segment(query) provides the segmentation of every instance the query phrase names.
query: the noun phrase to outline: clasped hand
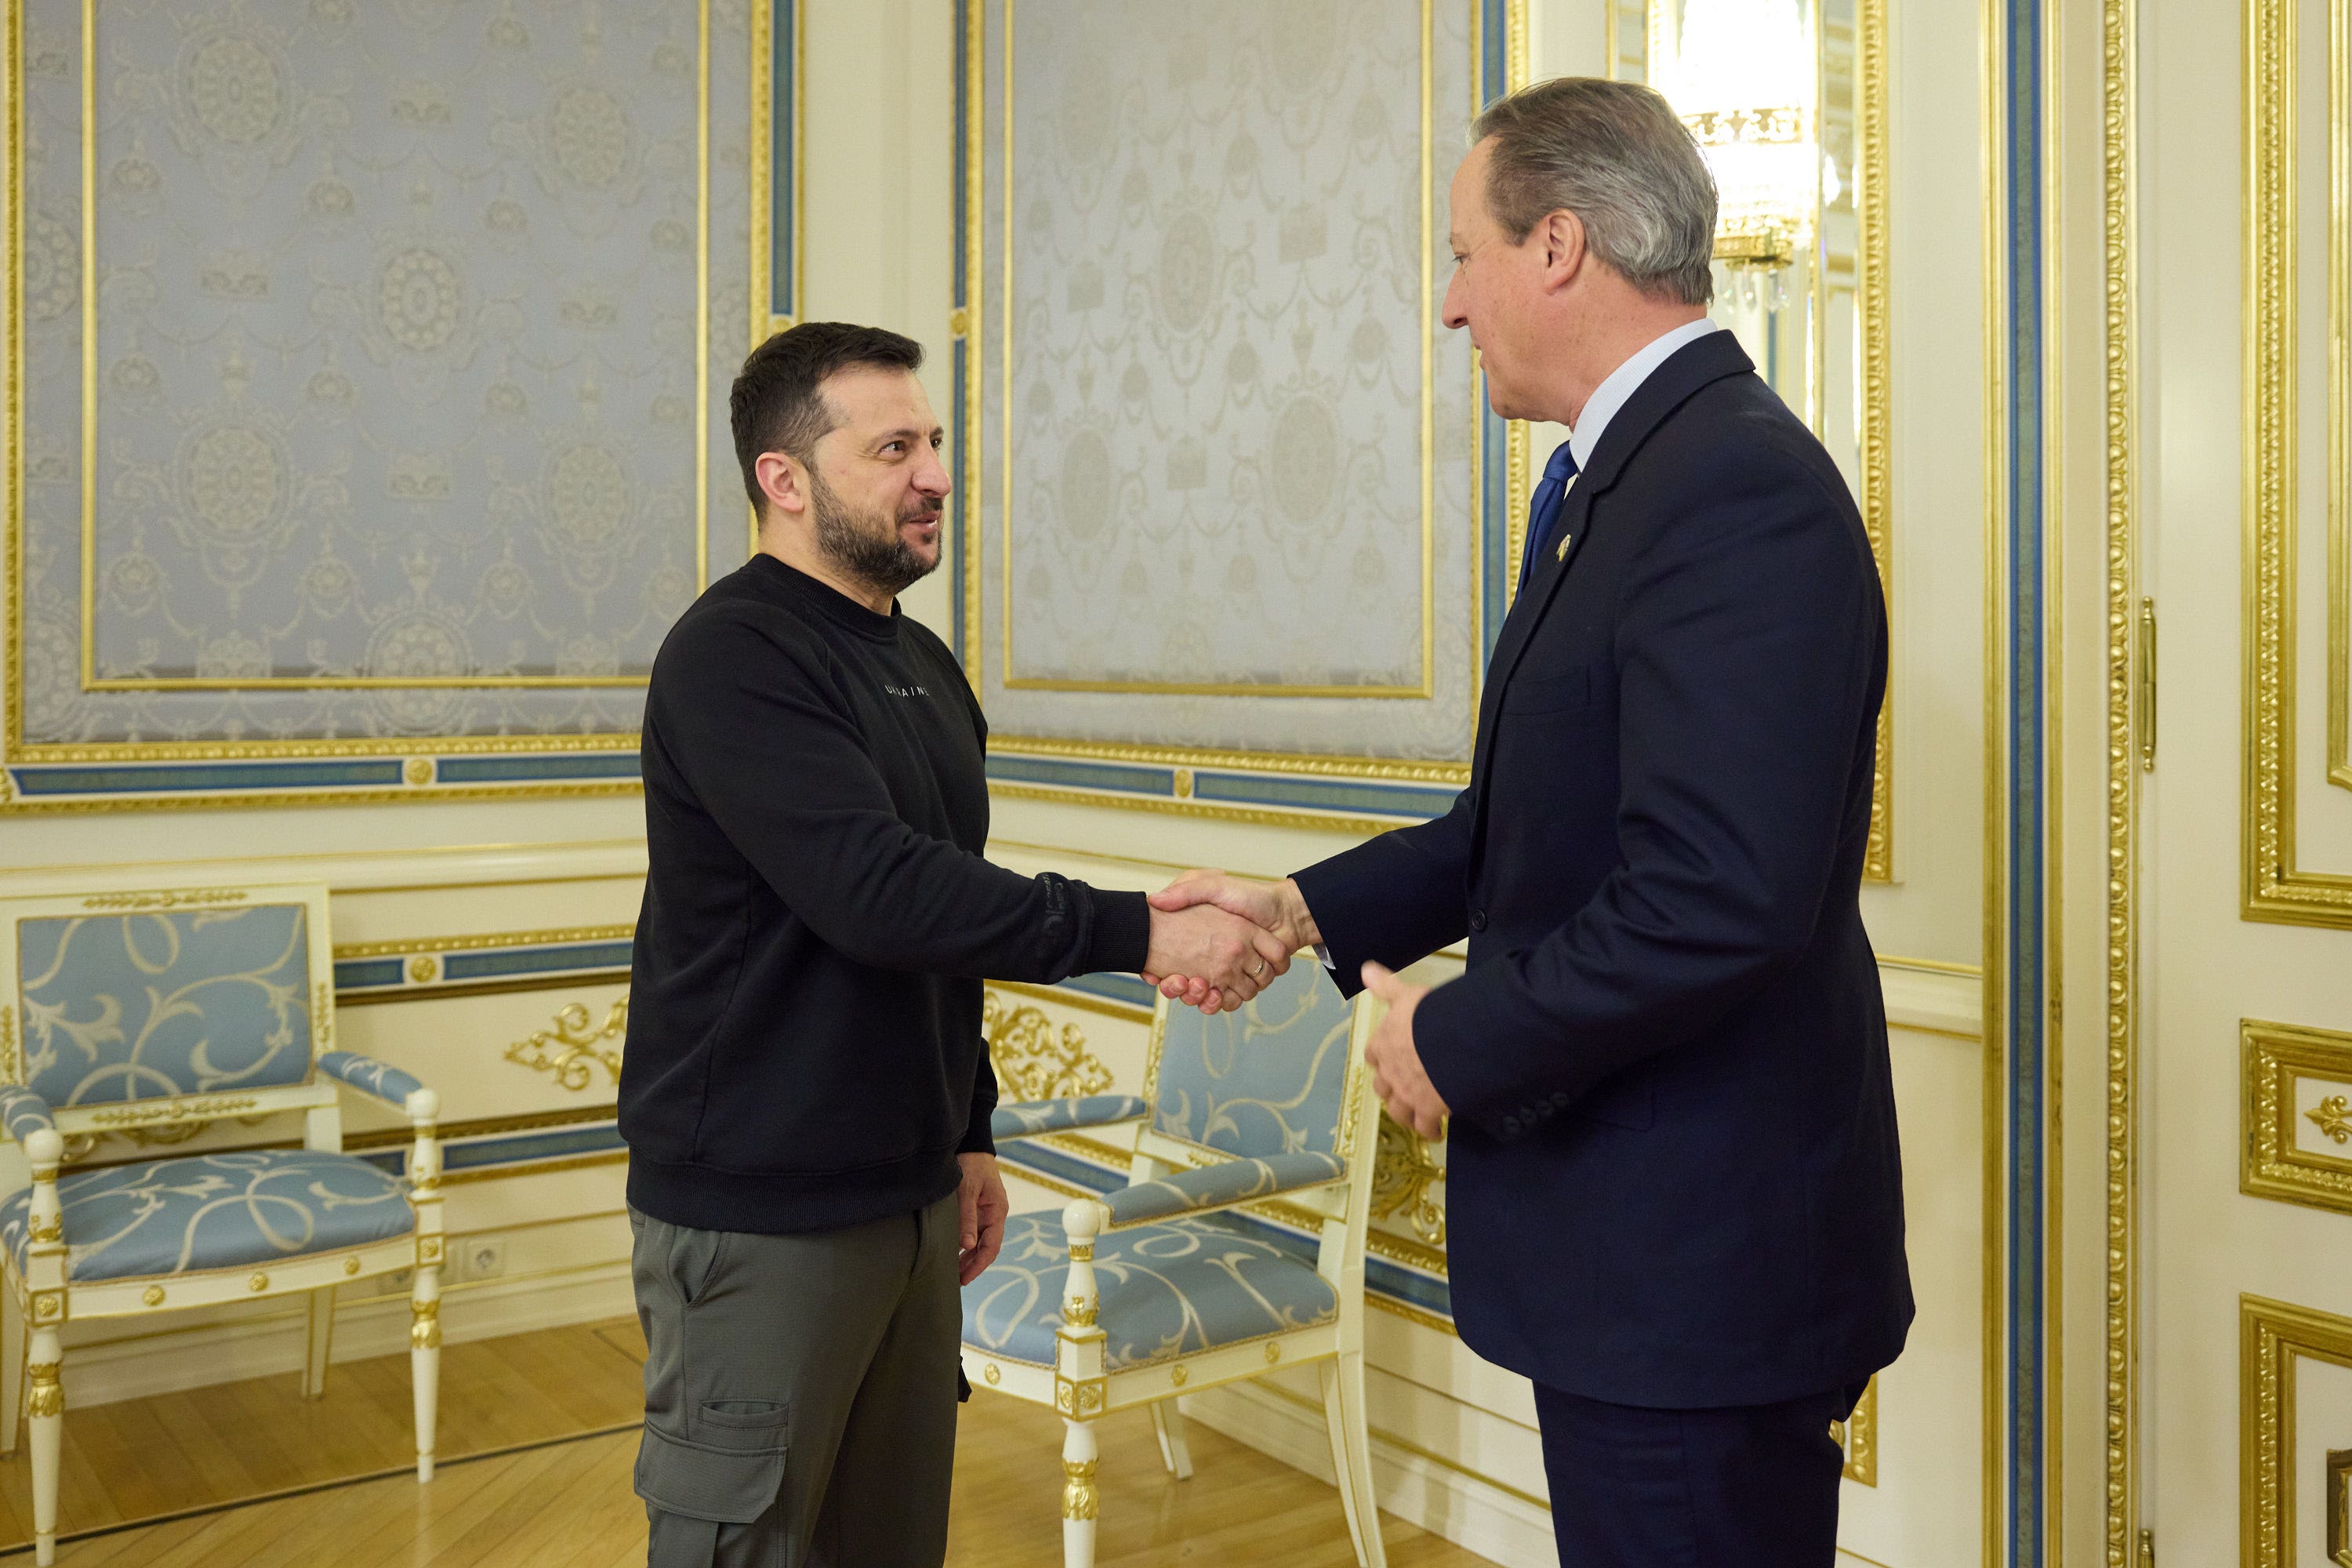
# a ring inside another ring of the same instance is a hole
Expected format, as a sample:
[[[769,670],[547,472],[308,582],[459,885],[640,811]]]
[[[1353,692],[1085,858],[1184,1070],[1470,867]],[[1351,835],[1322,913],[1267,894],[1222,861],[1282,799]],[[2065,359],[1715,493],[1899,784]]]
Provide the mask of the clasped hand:
[[[1232,988],[1213,976],[1167,965],[1145,975],[1168,998],[1213,1013],[1241,1005],[1274,976],[1286,970],[1288,954],[1321,943],[1320,934],[1295,881],[1255,882],[1213,870],[1189,871],[1150,899],[1157,921],[1212,909],[1247,922],[1265,939],[1281,944],[1284,963],[1252,979],[1255,989],[1235,1000]],[[1429,1140],[1443,1138],[1449,1109],[1424,1069],[1412,1034],[1412,1016],[1429,987],[1404,981],[1379,963],[1367,962],[1361,971],[1364,986],[1387,1004],[1387,1011],[1366,1046],[1366,1062],[1373,1068],[1375,1091],[1392,1119]]]

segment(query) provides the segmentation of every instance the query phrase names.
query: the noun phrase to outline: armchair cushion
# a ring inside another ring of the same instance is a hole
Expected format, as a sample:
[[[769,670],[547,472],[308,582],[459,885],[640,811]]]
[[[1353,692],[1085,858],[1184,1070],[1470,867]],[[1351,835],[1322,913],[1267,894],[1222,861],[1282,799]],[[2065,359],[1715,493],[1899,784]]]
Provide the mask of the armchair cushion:
[[[372,1096],[402,1108],[409,1095],[425,1087],[421,1081],[406,1072],[373,1058],[354,1052],[337,1050],[320,1054],[316,1064],[320,1071]]]
[[[1106,1369],[1116,1371],[1330,1321],[1339,1309],[1336,1290],[1313,1268],[1282,1248],[1211,1220],[1182,1219],[1101,1235],[1097,1240],[1094,1264],[1099,1303],[1097,1323],[1106,1331]],[[1068,1243],[1057,1214],[1033,1212],[1010,1216],[1002,1252],[989,1269],[963,1290],[963,1342],[980,1353],[1032,1364],[1052,1365],[1066,1284]]]
[[[1327,1184],[1347,1177],[1347,1163],[1333,1154],[1316,1152],[1301,1152],[1251,1159],[1230,1160],[1118,1189],[1105,1194],[1112,1226],[1122,1227],[1191,1212],[1218,1208],[1297,1189]]]
[[[38,1093],[19,1086],[0,1086],[0,1124],[4,1124],[8,1137],[20,1144],[33,1132],[43,1130],[55,1131],[55,1124],[49,1105]]]
[[[391,1239],[412,1232],[415,1218],[400,1179],[357,1157],[324,1152],[253,1150],[126,1164],[61,1176],[58,1183],[70,1281],[83,1282],[257,1266]],[[20,1275],[26,1265],[29,1188],[0,1203],[0,1235]]]
[[[1001,1142],[1061,1130],[1107,1125],[1142,1119],[1149,1108],[1142,1099],[1130,1096],[1109,1094],[1073,1098],[1001,1103],[992,1112],[992,1136]]]

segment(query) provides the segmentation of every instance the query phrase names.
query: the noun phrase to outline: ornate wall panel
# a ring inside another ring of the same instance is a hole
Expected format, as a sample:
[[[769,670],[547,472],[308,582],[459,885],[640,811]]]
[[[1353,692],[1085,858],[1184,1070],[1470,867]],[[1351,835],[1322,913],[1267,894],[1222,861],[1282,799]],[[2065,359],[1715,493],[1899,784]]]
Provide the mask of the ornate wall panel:
[[[1445,194],[1476,104],[1504,90],[1524,49],[1524,12],[1502,0],[1395,0],[1339,14],[1330,4],[1077,5],[1069,0],[969,0],[960,10],[961,126],[955,377],[961,483],[954,542],[961,651],[996,731],[991,773],[1002,788],[1142,800],[1237,816],[1357,815],[1381,826],[1444,810],[1466,773],[1477,682],[1503,604],[1507,516],[1524,490],[1524,451],[1486,411],[1468,342],[1436,320],[1447,270]]]
[[[2242,875],[2248,919],[2352,928],[2352,806],[2326,784],[2352,785],[2347,740],[2352,710],[2352,206],[2343,195],[2352,179],[2352,83],[2347,82],[2347,0],[2326,0],[2325,48],[2297,49],[2298,31],[2315,31],[2319,7],[2282,0],[2257,0],[2248,7],[2244,517],[2246,742]],[[2304,237],[2324,233],[2324,248]]]
[[[634,0],[600,5],[338,0],[24,0],[8,10],[12,239],[6,707],[0,799],[32,806],[632,788],[642,690],[654,652],[675,615],[743,553],[725,394],[749,339],[795,298],[793,9],[786,0]]]

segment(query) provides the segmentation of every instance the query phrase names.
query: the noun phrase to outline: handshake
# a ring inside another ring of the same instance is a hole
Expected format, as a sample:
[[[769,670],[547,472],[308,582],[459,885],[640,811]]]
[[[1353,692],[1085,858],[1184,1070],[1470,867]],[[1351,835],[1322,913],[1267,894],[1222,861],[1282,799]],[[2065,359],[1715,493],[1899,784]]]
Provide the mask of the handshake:
[[[1231,877],[1217,870],[1193,870],[1151,896],[1150,938],[1143,978],[1168,997],[1210,1014],[1236,1009],[1254,998],[1288,968],[1294,954],[1321,941],[1295,882],[1264,883]]]
[[[1190,871],[1148,900],[1151,908],[1150,939],[1144,977],[1170,999],[1211,1014],[1241,1007],[1287,970],[1293,955],[1304,948],[1322,945],[1322,937],[1295,881],[1255,882],[1205,869]],[[1444,1137],[1449,1108],[1421,1061],[1412,1029],[1415,1010],[1428,988],[1402,979],[1379,963],[1366,963],[1362,969],[1363,984],[1387,1005],[1366,1047],[1365,1058],[1374,1073],[1374,1090],[1393,1121],[1433,1141]]]

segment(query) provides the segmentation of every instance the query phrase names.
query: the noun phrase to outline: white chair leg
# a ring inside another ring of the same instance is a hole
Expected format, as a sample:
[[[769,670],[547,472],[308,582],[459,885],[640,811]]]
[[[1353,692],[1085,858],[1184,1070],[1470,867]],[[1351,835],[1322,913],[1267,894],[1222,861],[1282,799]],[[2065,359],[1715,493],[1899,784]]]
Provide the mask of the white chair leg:
[[[1091,1424],[1066,1418],[1066,1436],[1063,1451],[1064,1485],[1063,1502],[1065,1568],[1094,1568],[1099,1492],[1097,1481],[1098,1445]]]
[[[36,1552],[38,1568],[47,1568],[55,1561],[62,1430],[61,1345],[57,1329],[44,1326],[31,1334],[30,1390],[28,1401]]]
[[[435,1264],[415,1268],[412,1289],[412,1376],[418,1479],[421,1485],[433,1479],[437,1408],[437,1384],[442,1337],[438,1320],[440,1265]]]
[[[0,1457],[14,1456],[18,1445],[23,1416],[23,1393],[26,1335],[22,1305],[15,1290],[0,1280]]]
[[[1349,1352],[1318,1363],[1335,1474],[1360,1568],[1385,1568],[1385,1550],[1381,1535],[1369,1450],[1361,1352]]]
[[[1166,1468],[1181,1482],[1191,1479],[1192,1468],[1186,1438],[1184,1421],[1176,1398],[1172,1396],[1149,1405],[1155,1433]]]
[[[311,1291],[309,1309],[303,1391],[305,1398],[316,1400],[323,1395],[330,1363],[334,1317],[335,1287],[330,1286]]]

